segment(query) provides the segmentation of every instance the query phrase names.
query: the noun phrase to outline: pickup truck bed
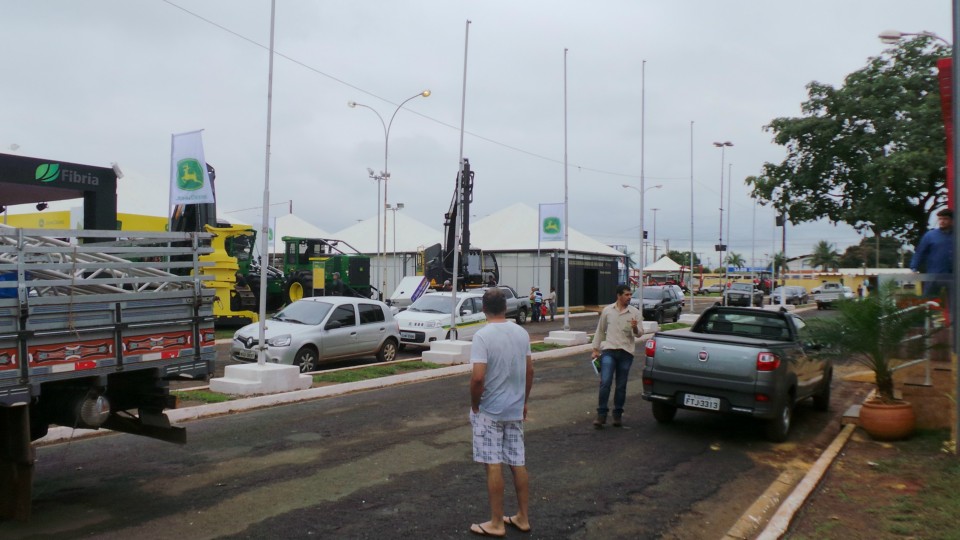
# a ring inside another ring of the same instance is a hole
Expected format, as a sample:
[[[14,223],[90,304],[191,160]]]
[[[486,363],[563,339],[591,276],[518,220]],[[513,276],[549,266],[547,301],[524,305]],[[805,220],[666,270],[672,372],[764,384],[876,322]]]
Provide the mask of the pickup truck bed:
[[[717,306],[704,312],[690,331],[676,330],[656,333],[645,347],[646,360],[643,372],[643,399],[652,402],[654,416],[660,422],[672,422],[678,408],[750,416],[765,421],[767,437],[781,442],[788,437],[794,403],[812,396],[820,410],[828,407],[832,368],[829,362],[807,355],[798,337],[803,321],[794,315],[777,311]]]

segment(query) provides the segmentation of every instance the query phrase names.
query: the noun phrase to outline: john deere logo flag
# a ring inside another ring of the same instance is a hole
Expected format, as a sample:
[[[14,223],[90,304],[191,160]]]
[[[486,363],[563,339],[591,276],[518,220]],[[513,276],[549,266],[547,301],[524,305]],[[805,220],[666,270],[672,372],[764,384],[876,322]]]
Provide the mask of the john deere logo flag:
[[[186,133],[172,135],[171,175],[170,194],[170,205],[202,204],[216,202],[207,172],[202,143],[201,131],[195,131]]]
[[[552,241],[563,241],[566,230],[564,219],[564,203],[539,204],[539,239],[541,242]]]

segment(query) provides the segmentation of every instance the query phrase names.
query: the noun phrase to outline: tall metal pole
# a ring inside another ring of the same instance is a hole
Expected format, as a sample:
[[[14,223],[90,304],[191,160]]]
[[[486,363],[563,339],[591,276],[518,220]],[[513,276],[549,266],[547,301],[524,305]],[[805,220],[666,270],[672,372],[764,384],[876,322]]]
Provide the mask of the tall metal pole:
[[[731,216],[732,198],[731,194],[732,178],[732,163],[728,164],[727,185],[727,225],[726,232],[728,247],[731,241],[730,226],[732,220]],[[731,253],[730,248],[726,252]],[[724,269],[728,268],[725,264]]]
[[[645,221],[645,119],[645,69],[646,59],[642,60],[641,97],[641,133],[640,166],[640,219],[641,227],[640,236],[641,240],[640,251],[640,271],[639,275],[641,292],[639,296],[643,297],[642,288],[644,284],[645,250],[643,244]]]
[[[265,172],[263,196],[263,204],[261,230],[261,238],[266,239],[268,234],[269,226],[269,188],[272,116],[272,85],[273,81],[274,49],[275,9],[276,0],[271,0],[270,31],[267,108],[267,118],[265,152]],[[260,294],[258,334],[258,366],[265,366],[267,351],[267,346],[265,336],[265,329],[267,297],[267,271],[266,264],[270,261],[264,261],[262,268],[262,278],[260,282]]]
[[[568,142],[567,131],[568,127],[567,120],[567,61],[568,49],[564,47],[563,78],[564,112],[564,221],[563,225],[564,235],[564,318],[563,327],[564,331],[570,331],[569,313],[570,309],[569,296],[569,236],[568,232],[569,228],[568,223],[569,216],[568,177]]]
[[[653,216],[653,237],[652,241],[653,249],[653,257],[655,262],[658,260],[657,255],[657,238],[656,234],[657,212],[661,209],[657,208],[652,208]]]
[[[953,30],[951,77],[951,112],[953,136],[952,140],[953,178],[953,191],[956,197],[960,192],[960,142],[960,69],[958,69],[958,60],[960,60],[960,10],[960,0],[953,0],[952,4]],[[960,455],[960,398],[960,374],[960,370],[955,369],[956,382],[954,392],[954,424],[952,428],[953,451],[955,456]],[[960,291],[960,273],[953,271],[953,297],[949,309],[952,321],[957,321],[960,312],[957,308],[958,291]],[[953,335],[952,350],[955,356],[960,342],[960,324],[952,323]],[[954,253],[960,253],[960,236],[954,231]],[[955,366],[958,361],[954,360]]]
[[[463,149],[464,141],[465,106],[466,94],[468,49],[470,20],[466,20],[465,29],[464,64],[462,89],[461,120],[459,147],[459,166],[458,181],[455,193],[455,207],[460,207],[462,201],[460,195],[462,182],[466,179],[461,178],[464,167]],[[464,218],[462,208],[457,213],[456,231],[454,245],[452,281],[450,334],[453,339],[457,339],[456,315],[459,263],[461,223]]]
[[[694,268],[694,181],[693,158],[694,147],[693,144],[693,133],[694,121],[690,121],[690,252],[689,279],[690,305],[690,312],[694,314],[694,290],[692,284]]]

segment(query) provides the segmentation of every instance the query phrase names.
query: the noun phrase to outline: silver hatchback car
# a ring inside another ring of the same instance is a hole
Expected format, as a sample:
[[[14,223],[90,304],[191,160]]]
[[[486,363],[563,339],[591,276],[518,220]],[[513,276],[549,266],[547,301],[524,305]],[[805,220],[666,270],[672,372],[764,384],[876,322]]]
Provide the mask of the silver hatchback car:
[[[265,335],[267,346],[267,361],[272,363],[298,365],[303,373],[316,371],[320,363],[324,362],[376,355],[380,362],[395,360],[399,342],[399,327],[387,305],[380,301],[351,297],[326,296],[305,298],[292,303],[266,321]],[[248,362],[257,361],[259,338],[259,322],[239,328],[233,337],[231,355],[234,360]]]

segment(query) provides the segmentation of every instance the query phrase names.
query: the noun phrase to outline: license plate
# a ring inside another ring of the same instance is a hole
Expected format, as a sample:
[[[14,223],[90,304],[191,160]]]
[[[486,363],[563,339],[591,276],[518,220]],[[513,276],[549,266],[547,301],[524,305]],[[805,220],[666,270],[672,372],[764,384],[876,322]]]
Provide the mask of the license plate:
[[[718,398],[714,398],[691,394],[684,394],[684,405],[690,407],[719,411],[720,407],[720,401]]]
[[[257,351],[253,350],[244,350],[246,349],[238,351],[238,356],[242,359],[253,360],[257,358]]]
[[[416,334],[411,332],[400,332],[400,335],[401,339],[413,340],[416,338]]]

